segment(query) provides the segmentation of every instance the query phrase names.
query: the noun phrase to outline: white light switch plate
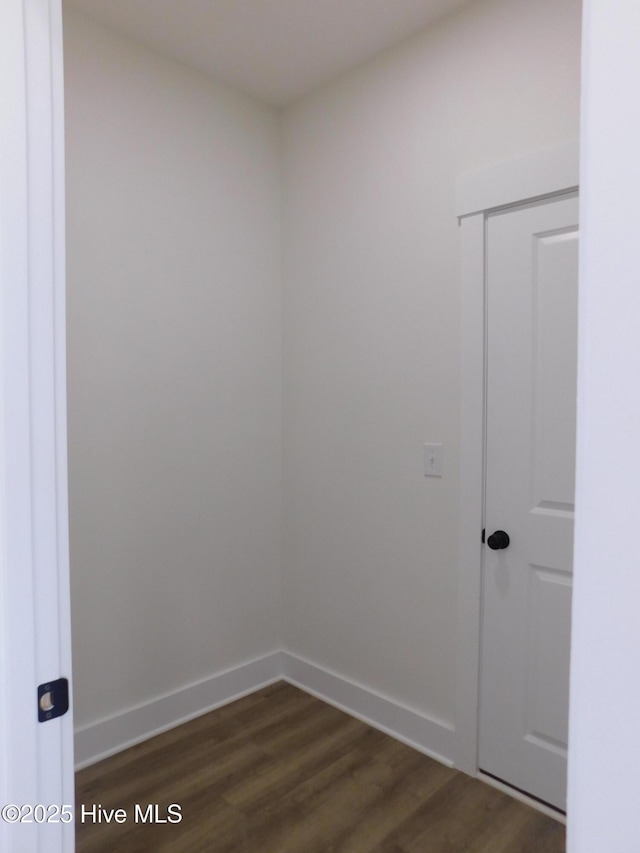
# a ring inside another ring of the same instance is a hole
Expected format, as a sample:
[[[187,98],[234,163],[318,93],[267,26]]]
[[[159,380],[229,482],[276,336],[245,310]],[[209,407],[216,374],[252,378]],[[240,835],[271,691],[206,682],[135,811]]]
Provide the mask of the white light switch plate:
[[[443,469],[443,445],[439,443],[424,444],[424,476],[442,477]]]

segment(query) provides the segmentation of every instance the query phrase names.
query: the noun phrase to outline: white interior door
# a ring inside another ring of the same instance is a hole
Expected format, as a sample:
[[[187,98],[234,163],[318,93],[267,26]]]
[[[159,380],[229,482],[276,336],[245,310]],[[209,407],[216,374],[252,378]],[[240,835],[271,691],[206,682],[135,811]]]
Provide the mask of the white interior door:
[[[487,340],[486,542],[484,564],[479,747],[479,763],[481,770],[560,809],[565,809],[574,500],[577,341],[578,201],[575,195],[492,213],[487,220]],[[509,545],[503,537],[489,538],[498,530],[508,533]]]

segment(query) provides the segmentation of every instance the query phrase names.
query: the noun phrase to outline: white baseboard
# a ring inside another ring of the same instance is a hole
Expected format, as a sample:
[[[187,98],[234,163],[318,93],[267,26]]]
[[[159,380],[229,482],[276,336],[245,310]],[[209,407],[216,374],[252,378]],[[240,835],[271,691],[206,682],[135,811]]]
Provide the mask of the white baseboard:
[[[454,726],[427,716],[405,707],[347,679],[284,650],[281,654],[282,676],[284,680],[378,729],[400,741],[448,766],[453,767],[454,739]]]
[[[453,726],[418,713],[349,680],[288,652],[274,653],[215,675],[144,704],[137,706],[77,729],[75,733],[76,769],[80,769],[253,692],[279,680],[284,680],[449,766],[453,766]]]
[[[75,745],[76,769],[80,769],[223,705],[240,698],[282,678],[281,653],[275,652],[266,656],[215,675],[144,704],[129,709],[75,730]]]

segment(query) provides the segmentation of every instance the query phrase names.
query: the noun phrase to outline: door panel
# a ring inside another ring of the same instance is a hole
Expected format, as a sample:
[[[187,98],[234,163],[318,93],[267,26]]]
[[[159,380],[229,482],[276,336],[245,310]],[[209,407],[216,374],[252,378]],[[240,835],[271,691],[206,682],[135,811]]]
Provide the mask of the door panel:
[[[479,756],[481,769],[557,807],[565,808],[574,490],[577,341],[578,207],[575,196],[493,213],[487,220],[487,377],[486,526],[488,535],[497,529],[508,531],[511,542],[506,550],[485,549],[484,573]]]
[[[528,621],[530,633],[528,639],[530,654],[526,662],[525,683],[526,687],[525,702],[527,736],[530,742],[541,742],[566,750],[568,709],[568,691],[564,677],[569,668],[569,636],[571,605],[571,573],[549,570],[531,565],[529,573],[529,608]]]
[[[533,415],[532,507],[553,511],[562,510],[574,512],[576,407],[577,309],[575,287],[560,287],[557,282],[577,282],[577,231],[571,231],[539,236],[534,241],[533,318]]]

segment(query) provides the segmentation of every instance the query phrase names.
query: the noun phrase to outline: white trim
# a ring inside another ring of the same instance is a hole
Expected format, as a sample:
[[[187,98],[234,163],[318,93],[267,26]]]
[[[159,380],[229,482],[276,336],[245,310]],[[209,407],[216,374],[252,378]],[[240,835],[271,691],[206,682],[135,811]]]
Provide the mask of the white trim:
[[[76,734],[76,770],[85,767],[192,719],[245,696],[281,679],[282,675],[281,655],[278,651],[214,675],[198,682],[191,684],[146,703],[135,706],[77,729]]]
[[[518,202],[564,191],[575,190],[579,184],[579,144],[576,139],[553,147],[541,150],[480,171],[460,176],[456,184],[455,210],[458,217],[467,216]]]
[[[484,509],[485,362],[485,314],[486,310],[485,239],[486,216],[491,208],[523,203],[547,196],[561,195],[577,189],[578,149],[576,144],[567,144],[522,158],[499,167],[461,178],[458,185],[458,213],[460,217],[461,337],[460,468],[459,482],[460,496],[459,538],[455,748],[455,767],[471,775],[478,774],[478,707],[480,680],[481,606],[483,551],[481,545]],[[487,208],[472,212],[478,203],[486,204]]]
[[[74,804],[72,712],[39,725],[36,717],[36,685],[71,673],[68,563],[64,301],[64,173],[61,0],[5,0],[0,6],[0,62],[2,146],[0,152],[0,349],[2,400],[0,427],[2,449],[0,543],[1,658],[2,680],[0,746],[2,758],[0,799],[5,803]],[[0,848],[29,852],[45,848],[56,853],[74,850],[74,826],[66,824],[0,824]]]
[[[484,471],[484,419],[485,381],[484,352],[485,322],[485,280],[484,269],[485,237],[485,217],[481,214],[460,221],[461,285],[461,369],[460,432],[458,617],[456,672],[456,767],[473,776],[478,770],[477,751],[480,649],[481,584]]]
[[[566,817],[563,813],[528,795],[504,783],[503,782],[480,771],[477,775],[477,778],[484,783],[506,794],[564,825],[566,825]]]
[[[394,738],[450,767],[453,767],[453,725],[427,716],[380,695],[344,677],[331,672],[305,659],[284,651],[282,655],[283,677],[285,681],[309,693]]]
[[[347,679],[288,652],[282,651],[273,653],[180,689],[151,701],[125,710],[80,728],[76,732],[76,770],[85,767],[280,680],[286,681],[448,766],[453,767],[453,726],[429,717],[399,704]]]

